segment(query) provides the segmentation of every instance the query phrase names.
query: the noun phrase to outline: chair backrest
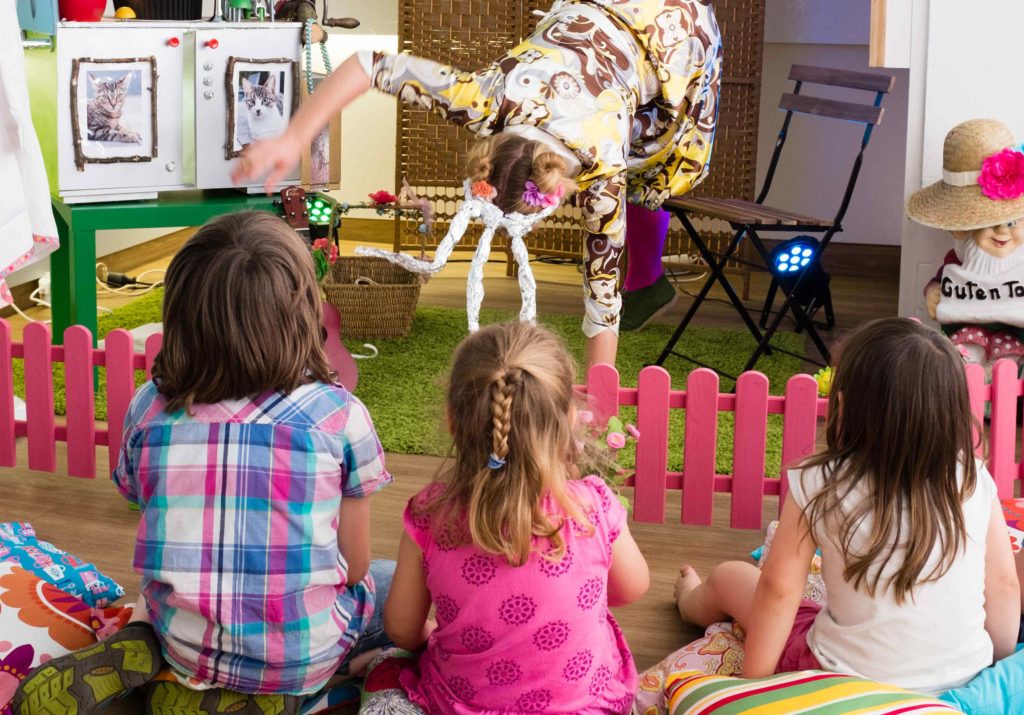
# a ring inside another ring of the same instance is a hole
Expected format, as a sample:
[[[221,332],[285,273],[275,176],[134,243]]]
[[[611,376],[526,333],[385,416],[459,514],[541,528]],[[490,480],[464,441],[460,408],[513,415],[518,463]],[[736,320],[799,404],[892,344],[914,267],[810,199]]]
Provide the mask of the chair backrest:
[[[798,113],[866,124],[859,152],[855,159],[842,201],[833,223],[838,227],[848,207],[873,128],[881,123],[884,112],[881,100],[893,89],[895,77],[889,74],[860,72],[834,68],[817,67],[805,65],[792,65],[788,78],[795,83],[793,91],[782,95],[779,106],[786,114],[757,202],[762,203],[767,196],[784,146],[793,114]],[[801,94],[801,90],[805,84],[823,85],[875,93],[872,103],[844,101]]]

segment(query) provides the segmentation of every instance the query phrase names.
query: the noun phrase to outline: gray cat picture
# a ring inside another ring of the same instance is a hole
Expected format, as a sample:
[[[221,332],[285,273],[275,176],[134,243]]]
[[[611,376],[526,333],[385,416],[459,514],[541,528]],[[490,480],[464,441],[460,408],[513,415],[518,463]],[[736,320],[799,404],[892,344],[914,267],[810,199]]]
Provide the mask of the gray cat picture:
[[[130,99],[135,100],[128,92],[133,79],[139,79],[139,71],[129,71],[118,77],[88,73],[88,80],[91,84],[92,97],[87,103],[87,138],[93,141],[114,142],[132,144],[142,144],[142,136],[128,125],[125,115]],[[134,100],[131,107],[134,112],[137,108]]]

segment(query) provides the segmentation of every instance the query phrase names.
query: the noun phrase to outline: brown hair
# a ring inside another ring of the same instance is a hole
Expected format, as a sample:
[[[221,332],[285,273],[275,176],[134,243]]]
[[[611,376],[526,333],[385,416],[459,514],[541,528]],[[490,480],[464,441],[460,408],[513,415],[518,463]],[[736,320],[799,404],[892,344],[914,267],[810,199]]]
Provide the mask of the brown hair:
[[[822,467],[825,487],[809,501],[804,514],[817,534],[829,534],[843,554],[846,580],[874,596],[879,588],[891,588],[897,604],[905,602],[919,583],[937,580],[945,574],[967,541],[962,502],[974,492],[976,478],[974,426],[962,358],[944,336],[910,319],[892,318],[872,321],[852,333],[843,343],[832,383],[833,398],[827,420],[826,449],[802,465]],[[865,519],[871,527],[865,543],[854,552],[852,541]],[[898,570],[883,579],[882,570],[899,549],[903,560]],[[936,545],[941,556],[937,563],[924,573]],[[850,497],[860,485],[866,486],[867,498]]]
[[[311,256],[299,236],[281,220],[268,213],[251,211],[223,215],[204,224],[173,258],[166,273],[163,307],[163,343],[153,365],[153,375],[170,412],[199,403],[211,403],[250,396],[270,390],[289,393],[301,385],[316,381],[331,382],[332,374],[322,345],[320,296]]]
[[[492,185],[498,192],[493,202],[504,212],[516,212],[524,214],[538,213],[543,208],[523,202],[522,196],[527,181],[533,181],[542,193],[554,193],[561,187],[567,197],[576,191],[575,178],[568,175],[568,166],[564,158],[541,143],[511,134],[503,133],[479,140],[469,150],[468,173],[471,184],[482,180]]]
[[[484,552],[502,556],[512,565],[524,565],[530,556],[532,537],[549,538],[551,547],[544,555],[559,560],[564,552],[560,518],[552,519],[541,507],[542,496],[549,491],[567,513],[583,522],[578,505],[568,498],[565,481],[575,477],[575,426],[570,415],[575,401],[574,389],[575,365],[560,340],[544,328],[517,322],[487,326],[466,338],[454,354],[447,396],[447,410],[454,441],[455,460],[445,475],[443,486],[422,510],[431,513],[436,537],[443,540],[469,541]],[[492,455],[505,463],[499,469],[488,466]]]

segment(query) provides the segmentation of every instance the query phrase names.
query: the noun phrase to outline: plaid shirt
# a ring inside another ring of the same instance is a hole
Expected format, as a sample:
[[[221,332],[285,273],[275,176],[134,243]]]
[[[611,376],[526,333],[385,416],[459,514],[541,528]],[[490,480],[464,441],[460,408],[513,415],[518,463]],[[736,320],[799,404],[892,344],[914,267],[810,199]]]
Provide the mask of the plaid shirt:
[[[312,383],[285,395],[271,392],[249,399],[194,406],[192,416],[182,410],[167,415],[164,400],[151,380],[136,392],[126,418],[124,444],[113,479],[124,496],[139,505],[141,514],[134,559],[153,624],[172,666],[205,683],[242,692],[308,693],[319,689],[334,672],[373,614],[374,586],[371,578],[345,588],[347,565],[337,545],[339,507],[343,498],[365,498],[390,482],[380,444],[365,406],[340,386]]]

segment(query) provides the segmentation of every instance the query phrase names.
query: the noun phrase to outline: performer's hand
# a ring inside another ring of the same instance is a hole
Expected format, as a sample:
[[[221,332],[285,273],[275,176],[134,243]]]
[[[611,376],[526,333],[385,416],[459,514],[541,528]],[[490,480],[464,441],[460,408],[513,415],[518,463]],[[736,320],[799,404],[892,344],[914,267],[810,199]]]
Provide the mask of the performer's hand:
[[[264,184],[265,191],[269,195],[282,179],[290,173],[297,166],[302,148],[301,144],[290,132],[286,132],[278,137],[249,144],[231,170],[231,179],[238,186],[265,175]]]
[[[926,289],[926,303],[928,314],[932,320],[936,320],[937,313],[937,309],[941,296],[941,290],[939,284],[934,283]]]

